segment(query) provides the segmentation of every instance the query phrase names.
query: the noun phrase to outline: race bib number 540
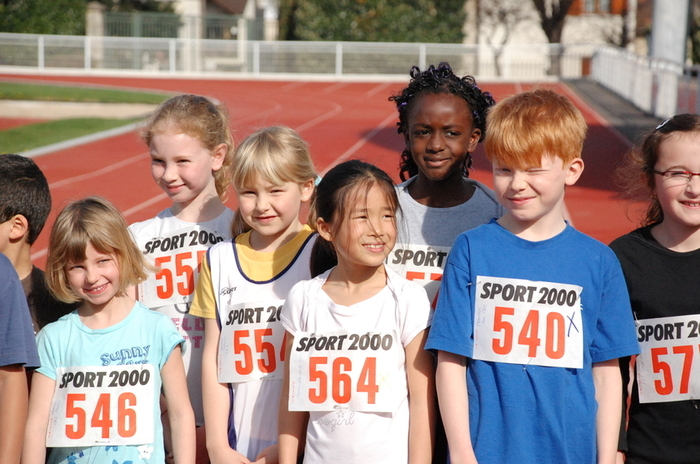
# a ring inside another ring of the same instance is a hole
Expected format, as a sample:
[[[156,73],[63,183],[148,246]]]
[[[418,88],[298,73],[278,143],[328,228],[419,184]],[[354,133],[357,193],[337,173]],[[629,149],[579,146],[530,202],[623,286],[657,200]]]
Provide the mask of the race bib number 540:
[[[290,357],[290,380],[289,409],[293,411],[331,411],[338,408],[347,408],[355,411],[394,412],[405,396],[407,391],[405,373],[397,367],[402,365],[405,358],[403,347],[394,333],[368,333],[362,334],[342,332],[331,332],[322,334],[306,333],[296,333]]]
[[[509,363],[571,368],[583,368],[583,333],[580,298],[582,288],[574,285],[482,276],[477,276],[477,283],[474,325],[474,358],[480,360]]]
[[[152,443],[154,426],[154,368],[151,364],[108,367],[81,367],[58,368],[56,384],[51,406],[47,435],[47,447],[63,447],[109,445],[135,445]]]

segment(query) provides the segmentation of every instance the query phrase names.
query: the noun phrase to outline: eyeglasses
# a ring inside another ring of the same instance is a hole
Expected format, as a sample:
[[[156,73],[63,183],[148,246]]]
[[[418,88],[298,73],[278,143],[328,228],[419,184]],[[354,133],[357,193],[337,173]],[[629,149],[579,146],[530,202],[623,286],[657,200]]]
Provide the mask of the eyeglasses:
[[[700,173],[690,172],[691,171],[676,170],[660,171],[654,170],[653,172],[664,177],[667,181],[677,184],[689,183],[693,176],[700,176]]]

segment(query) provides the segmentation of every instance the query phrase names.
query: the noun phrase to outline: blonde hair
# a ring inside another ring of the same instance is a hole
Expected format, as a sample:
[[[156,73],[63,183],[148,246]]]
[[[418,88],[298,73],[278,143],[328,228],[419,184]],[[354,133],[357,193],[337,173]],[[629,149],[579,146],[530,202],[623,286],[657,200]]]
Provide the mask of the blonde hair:
[[[517,94],[497,103],[489,112],[486,127],[485,150],[490,163],[499,162],[519,169],[540,166],[542,156],[560,157],[565,164],[580,157],[587,130],[587,125],[582,115],[569,99],[550,90],[538,89]]]
[[[90,197],[70,203],[60,212],[51,230],[46,271],[47,285],[53,295],[61,301],[68,303],[78,302],[82,299],[72,291],[68,283],[65,267],[68,263],[86,260],[86,248],[89,242],[98,252],[115,256],[118,264],[120,278],[118,292],[123,293],[128,287],[139,283],[147,278],[146,269],[152,268],[147,262],[133,240],[122,215],[112,203],[100,197]]]
[[[233,160],[234,141],[229,126],[229,115],[224,105],[217,105],[205,97],[190,94],[176,96],[166,101],[156,110],[147,123],[142,135],[144,142],[150,146],[154,134],[162,133],[174,128],[179,132],[197,139],[207,149],[213,152],[220,144],[225,144],[227,149],[221,168],[213,173],[217,194],[223,202],[227,197]]]
[[[239,190],[251,185],[260,180],[266,181],[274,185],[281,185],[287,182],[292,182],[300,185],[316,178],[317,174],[306,143],[297,132],[290,128],[282,126],[274,126],[261,129],[248,136],[236,149],[233,156],[234,164],[232,175],[232,181],[235,189]],[[234,237],[251,229],[250,225],[246,224],[240,214],[236,214],[232,226],[232,236]]]

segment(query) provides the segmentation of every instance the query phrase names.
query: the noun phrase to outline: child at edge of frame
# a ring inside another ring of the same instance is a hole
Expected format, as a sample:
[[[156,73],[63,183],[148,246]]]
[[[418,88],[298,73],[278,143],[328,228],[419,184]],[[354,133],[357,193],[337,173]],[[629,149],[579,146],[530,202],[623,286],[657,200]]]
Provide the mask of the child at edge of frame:
[[[507,212],[499,219],[464,233],[457,238],[447,262],[433,325],[425,348],[438,352],[436,385],[452,463],[615,463],[622,407],[621,378],[618,359],[639,352],[628,295],[619,262],[608,247],[571,227],[563,218],[564,190],[578,181],[584,166],[581,154],[587,128],[582,115],[568,99],[549,90],[538,89],[507,98],[491,109],[487,123],[486,153],[493,166],[494,191]]]
[[[624,397],[629,399],[629,420],[620,445],[627,464],[680,464],[697,462],[700,451],[700,413],[697,400],[698,376],[692,366],[692,353],[697,343],[698,302],[700,298],[700,215],[700,182],[695,178],[700,170],[700,114],[680,114],[668,119],[647,133],[639,146],[631,150],[618,170],[618,179],[626,188],[623,193],[631,200],[645,201],[646,208],[639,228],[613,241],[610,245],[620,261],[627,283],[633,312],[637,322],[641,353],[633,362],[629,357],[621,359]]]

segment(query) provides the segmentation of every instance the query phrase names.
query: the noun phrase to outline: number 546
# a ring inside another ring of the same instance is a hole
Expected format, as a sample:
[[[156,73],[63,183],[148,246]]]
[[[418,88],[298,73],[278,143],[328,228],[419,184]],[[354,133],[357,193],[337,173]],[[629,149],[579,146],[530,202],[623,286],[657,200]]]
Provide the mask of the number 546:
[[[117,432],[120,437],[127,438],[133,437],[137,430],[136,413],[130,406],[136,406],[137,402],[135,394],[129,392],[125,392],[120,394],[117,400]],[[87,414],[85,409],[76,404],[86,400],[86,395],[79,393],[69,393],[66,398],[66,419],[75,418],[75,423],[65,425],[66,437],[70,439],[80,439],[84,437],[86,432],[86,422]],[[106,439],[110,438],[110,430],[113,425],[110,406],[111,398],[111,393],[101,393],[98,399],[91,416],[90,423],[91,428],[101,429],[101,438]]]

